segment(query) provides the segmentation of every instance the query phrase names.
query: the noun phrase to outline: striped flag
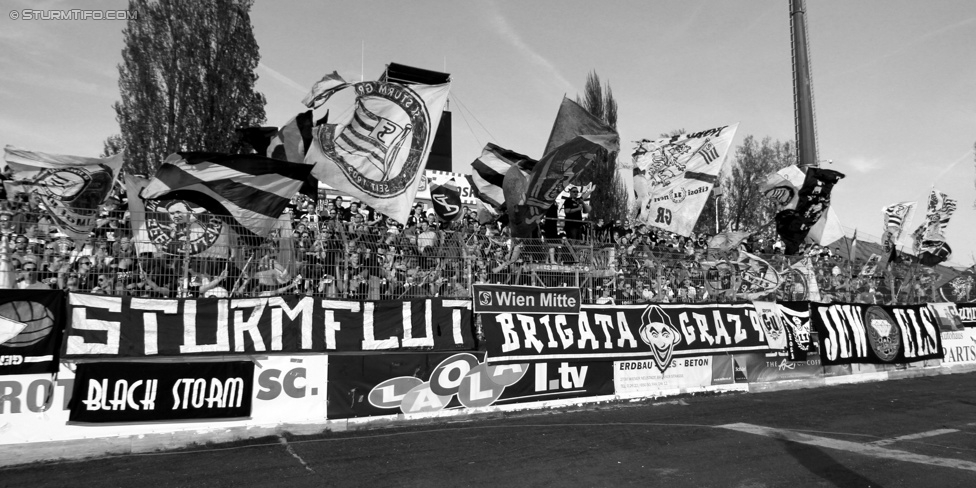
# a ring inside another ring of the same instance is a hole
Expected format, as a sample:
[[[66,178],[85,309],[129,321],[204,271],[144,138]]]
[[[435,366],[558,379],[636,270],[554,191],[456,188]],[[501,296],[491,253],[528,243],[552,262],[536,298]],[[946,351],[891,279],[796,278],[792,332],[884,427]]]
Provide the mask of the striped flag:
[[[271,231],[290,200],[302,186],[312,169],[311,165],[276,160],[256,155],[227,155],[211,153],[173,153],[164,162],[143,192],[142,197],[147,200],[161,200],[180,199],[197,204],[216,214],[232,218],[243,227],[244,234],[250,233],[265,238]]]
[[[527,156],[503,148],[492,143],[488,143],[484,148],[481,156],[472,163],[473,173],[471,177],[472,188],[476,197],[491,207],[494,211],[501,211],[505,206],[503,189],[504,176],[512,165],[519,165],[524,171],[531,171],[537,162]]]
[[[719,158],[719,152],[717,148],[710,142],[710,139],[706,139],[703,144],[699,147],[698,153],[704,159],[706,164],[709,164],[713,161]]]
[[[910,220],[917,202],[901,202],[887,206],[882,209],[883,219],[883,231],[890,232],[893,240],[897,240],[901,235],[905,227]]]

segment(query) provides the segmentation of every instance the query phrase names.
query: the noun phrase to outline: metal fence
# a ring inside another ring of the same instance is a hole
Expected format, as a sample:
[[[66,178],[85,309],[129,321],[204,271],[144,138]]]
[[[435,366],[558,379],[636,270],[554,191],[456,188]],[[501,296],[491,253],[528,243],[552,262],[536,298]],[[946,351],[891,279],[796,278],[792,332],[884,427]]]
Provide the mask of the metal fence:
[[[239,237],[234,229],[216,217],[200,214],[151,215],[145,222],[132,221],[128,213],[114,212],[103,216],[89,238],[76,242],[59,233],[44,213],[0,213],[0,233],[7,248],[0,269],[3,286],[23,288],[56,288],[75,291],[144,297],[247,297],[298,294],[345,299],[400,299],[424,297],[469,298],[472,283],[579,287],[585,303],[724,302],[760,299],[836,301],[876,303],[946,301],[939,278],[902,264],[876,276],[860,276],[854,264],[826,255],[795,257],[768,254],[757,259],[718,254],[690,241],[683,247],[642,239],[611,242],[587,232],[582,239],[511,239],[500,226],[482,226],[465,221],[446,227],[426,220],[405,228],[383,222],[316,220],[314,215],[282,220],[271,237],[258,242]],[[972,288],[972,280],[956,287],[952,299],[969,300]]]

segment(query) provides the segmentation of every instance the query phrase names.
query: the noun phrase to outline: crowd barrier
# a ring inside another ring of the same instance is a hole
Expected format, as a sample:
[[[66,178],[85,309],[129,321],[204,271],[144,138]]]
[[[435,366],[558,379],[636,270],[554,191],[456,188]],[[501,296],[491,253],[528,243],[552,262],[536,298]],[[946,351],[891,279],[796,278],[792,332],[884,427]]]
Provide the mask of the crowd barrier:
[[[314,214],[284,218],[268,239],[245,238],[224,221],[208,214],[176,211],[141,220],[105,218],[86,241],[74,241],[60,234],[38,214],[18,214],[16,220],[0,220],[0,231],[8,244],[0,271],[0,287],[61,289],[66,291],[149,298],[251,297],[297,294],[320,298],[363,300],[401,300],[427,297],[469,299],[472,284],[579,287],[584,303],[636,304],[657,302],[698,303],[747,301],[762,298],[784,301],[827,301],[873,303],[923,303],[931,301],[970,301],[973,297],[973,275],[945,277],[930,269],[900,262],[865,273],[859,265],[825,253],[791,257],[775,254],[720,253],[702,243],[638,232],[610,244],[605,233],[584,233],[581,239],[512,239],[496,226],[487,229],[469,220],[444,227],[433,221],[403,228],[378,220],[370,225],[360,221],[316,220]]]
[[[4,464],[254,437],[284,432],[309,433],[487,413],[710,391],[755,391],[782,385],[811,386],[976,369],[976,304],[875,305],[797,301],[721,303],[585,304],[580,287],[473,285],[470,299],[432,297],[406,300],[346,300],[309,296],[157,298],[36,290],[7,290],[0,298],[0,454]]]

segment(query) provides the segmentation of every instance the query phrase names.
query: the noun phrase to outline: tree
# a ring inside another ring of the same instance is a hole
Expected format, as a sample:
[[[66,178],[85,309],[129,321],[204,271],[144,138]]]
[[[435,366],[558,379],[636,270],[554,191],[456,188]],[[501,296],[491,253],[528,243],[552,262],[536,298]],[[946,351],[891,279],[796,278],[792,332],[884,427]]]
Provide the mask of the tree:
[[[162,159],[172,152],[185,151],[239,152],[242,147],[234,130],[240,127],[259,125],[265,120],[265,97],[254,89],[259,53],[249,16],[252,0],[212,0],[198,1],[162,0],[130,0],[128,10],[137,12],[137,18],[130,19],[123,31],[124,45],[119,72],[120,101],[114,104],[126,153],[125,166],[130,172],[152,174]]]
[[[750,134],[736,150],[731,174],[720,181],[724,191],[721,204],[728,230],[742,231],[756,229],[772,220],[777,209],[775,205],[764,196],[761,189],[768,175],[782,168],[796,164],[796,149],[794,143],[790,141],[785,142],[773,141],[767,136],[760,143]]]
[[[576,182],[580,184],[594,183],[594,190],[591,195],[590,202],[592,209],[590,213],[591,220],[603,219],[608,222],[619,219],[627,219],[630,208],[628,194],[624,182],[620,179],[617,169],[617,152],[612,152],[605,157],[591,163],[580,175]],[[617,123],[617,104],[613,96],[609,82],[602,86],[597,73],[593,71],[588,74],[582,98],[577,96],[576,102],[591,114],[600,119],[610,127],[616,129]]]
[[[103,150],[99,157],[106,158],[121,153],[124,147],[124,142],[120,134],[115,134],[110,136],[103,141]]]

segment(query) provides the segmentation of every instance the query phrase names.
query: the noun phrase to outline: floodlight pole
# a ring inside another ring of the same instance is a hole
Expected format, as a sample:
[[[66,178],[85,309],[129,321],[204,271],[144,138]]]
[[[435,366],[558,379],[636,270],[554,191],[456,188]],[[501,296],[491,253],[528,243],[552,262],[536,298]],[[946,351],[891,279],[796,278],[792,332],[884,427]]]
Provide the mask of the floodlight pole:
[[[795,125],[797,149],[797,165],[805,171],[808,167],[819,167],[813,95],[812,79],[810,67],[804,0],[790,0],[790,11],[792,42],[794,88]]]

